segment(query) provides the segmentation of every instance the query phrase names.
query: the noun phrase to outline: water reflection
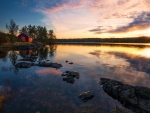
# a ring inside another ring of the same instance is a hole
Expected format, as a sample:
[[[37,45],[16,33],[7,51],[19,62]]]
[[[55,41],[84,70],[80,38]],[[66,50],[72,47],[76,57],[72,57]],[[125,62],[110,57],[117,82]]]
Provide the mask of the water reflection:
[[[40,62],[47,59],[48,52],[48,48],[46,47],[44,48],[43,48],[39,50],[38,49],[39,58],[39,62]]]
[[[39,57],[39,61],[42,61],[48,59],[48,53],[50,58],[53,57],[55,52],[57,48],[57,45],[51,44],[53,45],[48,45],[45,47],[39,50],[38,53]]]
[[[58,45],[52,44],[50,46],[49,44],[49,49],[50,57],[53,57],[55,52],[56,52],[57,46]]]
[[[147,87],[150,87],[150,57],[148,53],[150,47],[143,47],[115,46],[98,45],[94,46],[83,45],[49,45],[39,50],[19,51],[8,51],[8,58],[5,54],[6,61],[4,62],[0,60],[1,67],[9,67],[13,66],[14,68],[15,63],[24,60],[32,60],[28,58],[35,58],[34,60],[37,64],[39,60],[40,61],[44,61],[55,62],[63,65],[63,67],[57,70],[54,68],[49,67],[45,67],[33,66],[29,68],[21,68],[17,73],[17,77],[12,71],[0,71],[0,79],[4,80],[7,78],[14,82],[12,82],[9,84],[15,92],[15,99],[11,102],[10,106],[7,106],[5,113],[9,113],[13,112],[18,113],[30,112],[37,113],[35,112],[48,113],[46,112],[55,113],[59,112],[64,113],[75,113],[80,111],[88,110],[82,106],[94,106],[97,112],[109,113],[113,111],[117,106],[121,106],[121,104],[112,98],[107,95],[103,90],[99,84],[99,81],[101,77],[111,78],[128,84],[135,85],[139,85]],[[75,84],[69,84],[63,81],[62,73],[68,71],[76,71],[80,73],[80,79],[75,79]],[[94,93],[94,98],[86,103],[81,102],[77,95],[87,91]],[[5,86],[4,81],[0,81],[0,85]],[[70,65],[69,62],[73,62],[73,65]]]
[[[31,56],[31,55],[33,52],[33,50],[20,50],[19,52],[20,56],[25,57]]]
[[[131,54],[118,51],[114,52],[108,52],[110,51],[105,52],[99,51],[94,51],[89,53],[89,54],[93,55],[100,59],[101,60],[96,61],[96,62],[100,67],[102,69],[107,70],[107,73],[111,72],[112,73],[110,77],[109,75],[109,78],[118,79],[129,84],[138,85],[143,85],[143,84],[148,87],[150,87],[149,81],[150,77],[150,59],[146,56],[145,58],[143,57]],[[104,74],[106,74],[105,72]],[[106,76],[108,76],[107,74]],[[146,81],[145,79],[146,77]]]
[[[51,68],[46,68],[42,69],[36,70],[36,72],[34,72],[40,76],[44,76],[53,74],[54,75],[60,76],[62,72],[58,70]]]
[[[7,57],[8,51],[0,51],[0,59],[1,59],[5,62],[7,62]]]
[[[19,69],[15,66],[16,62],[17,64],[18,54],[16,51],[12,51],[10,52],[9,53],[9,57],[12,64],[14,68],[14,73],[17,74]]]
[[[15,74],[17,74],[19,70],[18,65],[15,64],[19,64],[19,62],[23,65],[27,65],[27,66],[34,63],[36,67],[37,62],[35,61],[41,62],[46,61],[50,61],[47,59],[51,59],[49,58],[53,57],[57,47],[56,45],[51,45],[49,46],[48,46],[44,48],[42,48],[38,50],[26,50],[14,51],[10,51],[8,55],[11,62],[11,65],[13,66],[7,67],[9,66],[5,66],[1,67],[1,69],[4,73],[4,71],[9,71],[7,70],[11,71],[13,69]],[[1,51],[1,56],[2,58],[0,59],[6,59],[7,62],[7,52],[3,51],[5,52]]]

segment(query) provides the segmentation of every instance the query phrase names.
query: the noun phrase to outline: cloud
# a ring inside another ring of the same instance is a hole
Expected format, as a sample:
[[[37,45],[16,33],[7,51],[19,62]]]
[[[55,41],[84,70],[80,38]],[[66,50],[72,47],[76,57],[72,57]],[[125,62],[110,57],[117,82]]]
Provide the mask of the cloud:
[[[144,13],[146,12],[142,13],[130,23],[128,25],[119,27],[116,29],[108,31],[110,33],[120,33],[129,32],[133,31],[138,30],[148,29],[150,26],[150,13]]]
[[[95,32],[93,33],[97,34],[107,33],[107,30],[112,28],[112,26],[97,26],[99,27],[89,30],[89,32]]]
[[[150,27],[146,25],[147,21],[149,24],[149,22],[148,18],[150,14],[148,14],[149,11],[150,13],[150,1],[148,0],[141,0],[140,2],[135,0],[114,0],[110,2],[110,0],[58,0],[50,0],[52,1],[46,0],[37,0],[36,9],[35,8],[36,11],[41,13],[45,16],[41,21],[46,25],[50,26],[54,26],[55,29],[56,27],[56,34],[58,33],[60,34],[65,31],[67,36],[68,32],[66,31],[70,31],[70,34],[75,35],[75,33],[78,33],[82,31],[82,34],[90,34],[88,33],[97,34],[103,34],[108,33],[106,34],[121,33],[128,32],[132,31],[141,30],[149,28]],[[93,29],[93,26],[103,26],[103,28],[99,27],[97,27]],[[140,15],[144,15],[144,17],[140,17]],[[145,12],[146,13],[147,13],[147,18],[146,16]],[[79,31],[77,32],[72,32],[74,31]],[[113,27],[108,27],[108,26],[112,26]],[[48,21],[51,20],[50,22]]]
[[[91,32],[98,32],[104,30],[100,28],[104,26],[98,26],[97,28],[89,30]]]
[[[74,9],[79,8],[83,6],[82,4],[83,3],[78,0],[50,0],[52,1],[46,0],[39,1],[41,0],[39,0],[37,3],[37,8],[36,6],[37,9],[35,10],[40,11],[44,13],[49,13],[47,14],[52,13],[54,13],[62,10],[69,9]]]

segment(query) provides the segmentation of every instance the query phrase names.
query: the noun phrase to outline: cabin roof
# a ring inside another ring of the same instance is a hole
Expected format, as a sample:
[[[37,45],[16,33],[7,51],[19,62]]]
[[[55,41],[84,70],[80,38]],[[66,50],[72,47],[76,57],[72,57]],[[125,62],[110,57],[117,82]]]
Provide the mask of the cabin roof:
[[[25,36],[32,37],[30,35],[23,32],[19,34],[18,37],[22,34],[27,35]]]

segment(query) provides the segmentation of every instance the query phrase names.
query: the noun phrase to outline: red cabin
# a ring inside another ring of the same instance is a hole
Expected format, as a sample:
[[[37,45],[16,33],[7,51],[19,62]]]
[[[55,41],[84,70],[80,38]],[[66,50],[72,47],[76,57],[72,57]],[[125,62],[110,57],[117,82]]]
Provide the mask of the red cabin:
[[[18,41],[21,42],[32,42],[32,40],[33,40],[31,36],[25,33],[21,33],[18,37]]]

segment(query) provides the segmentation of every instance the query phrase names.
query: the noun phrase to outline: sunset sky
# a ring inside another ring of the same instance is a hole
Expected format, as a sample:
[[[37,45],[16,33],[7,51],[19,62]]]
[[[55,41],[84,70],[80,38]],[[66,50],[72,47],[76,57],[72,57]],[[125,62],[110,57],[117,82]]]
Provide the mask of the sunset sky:
[[[150,0],[1,0],[0,9],[0,31],[7,32],[6,27],[6,23],[10,24],[9,23],[12,18],[21,29],[24,25],[38,25],[45,26],[49,29],[53,29],[58,39],[59,38],[96,38],[127,37],[146,36],[150,36]]]

